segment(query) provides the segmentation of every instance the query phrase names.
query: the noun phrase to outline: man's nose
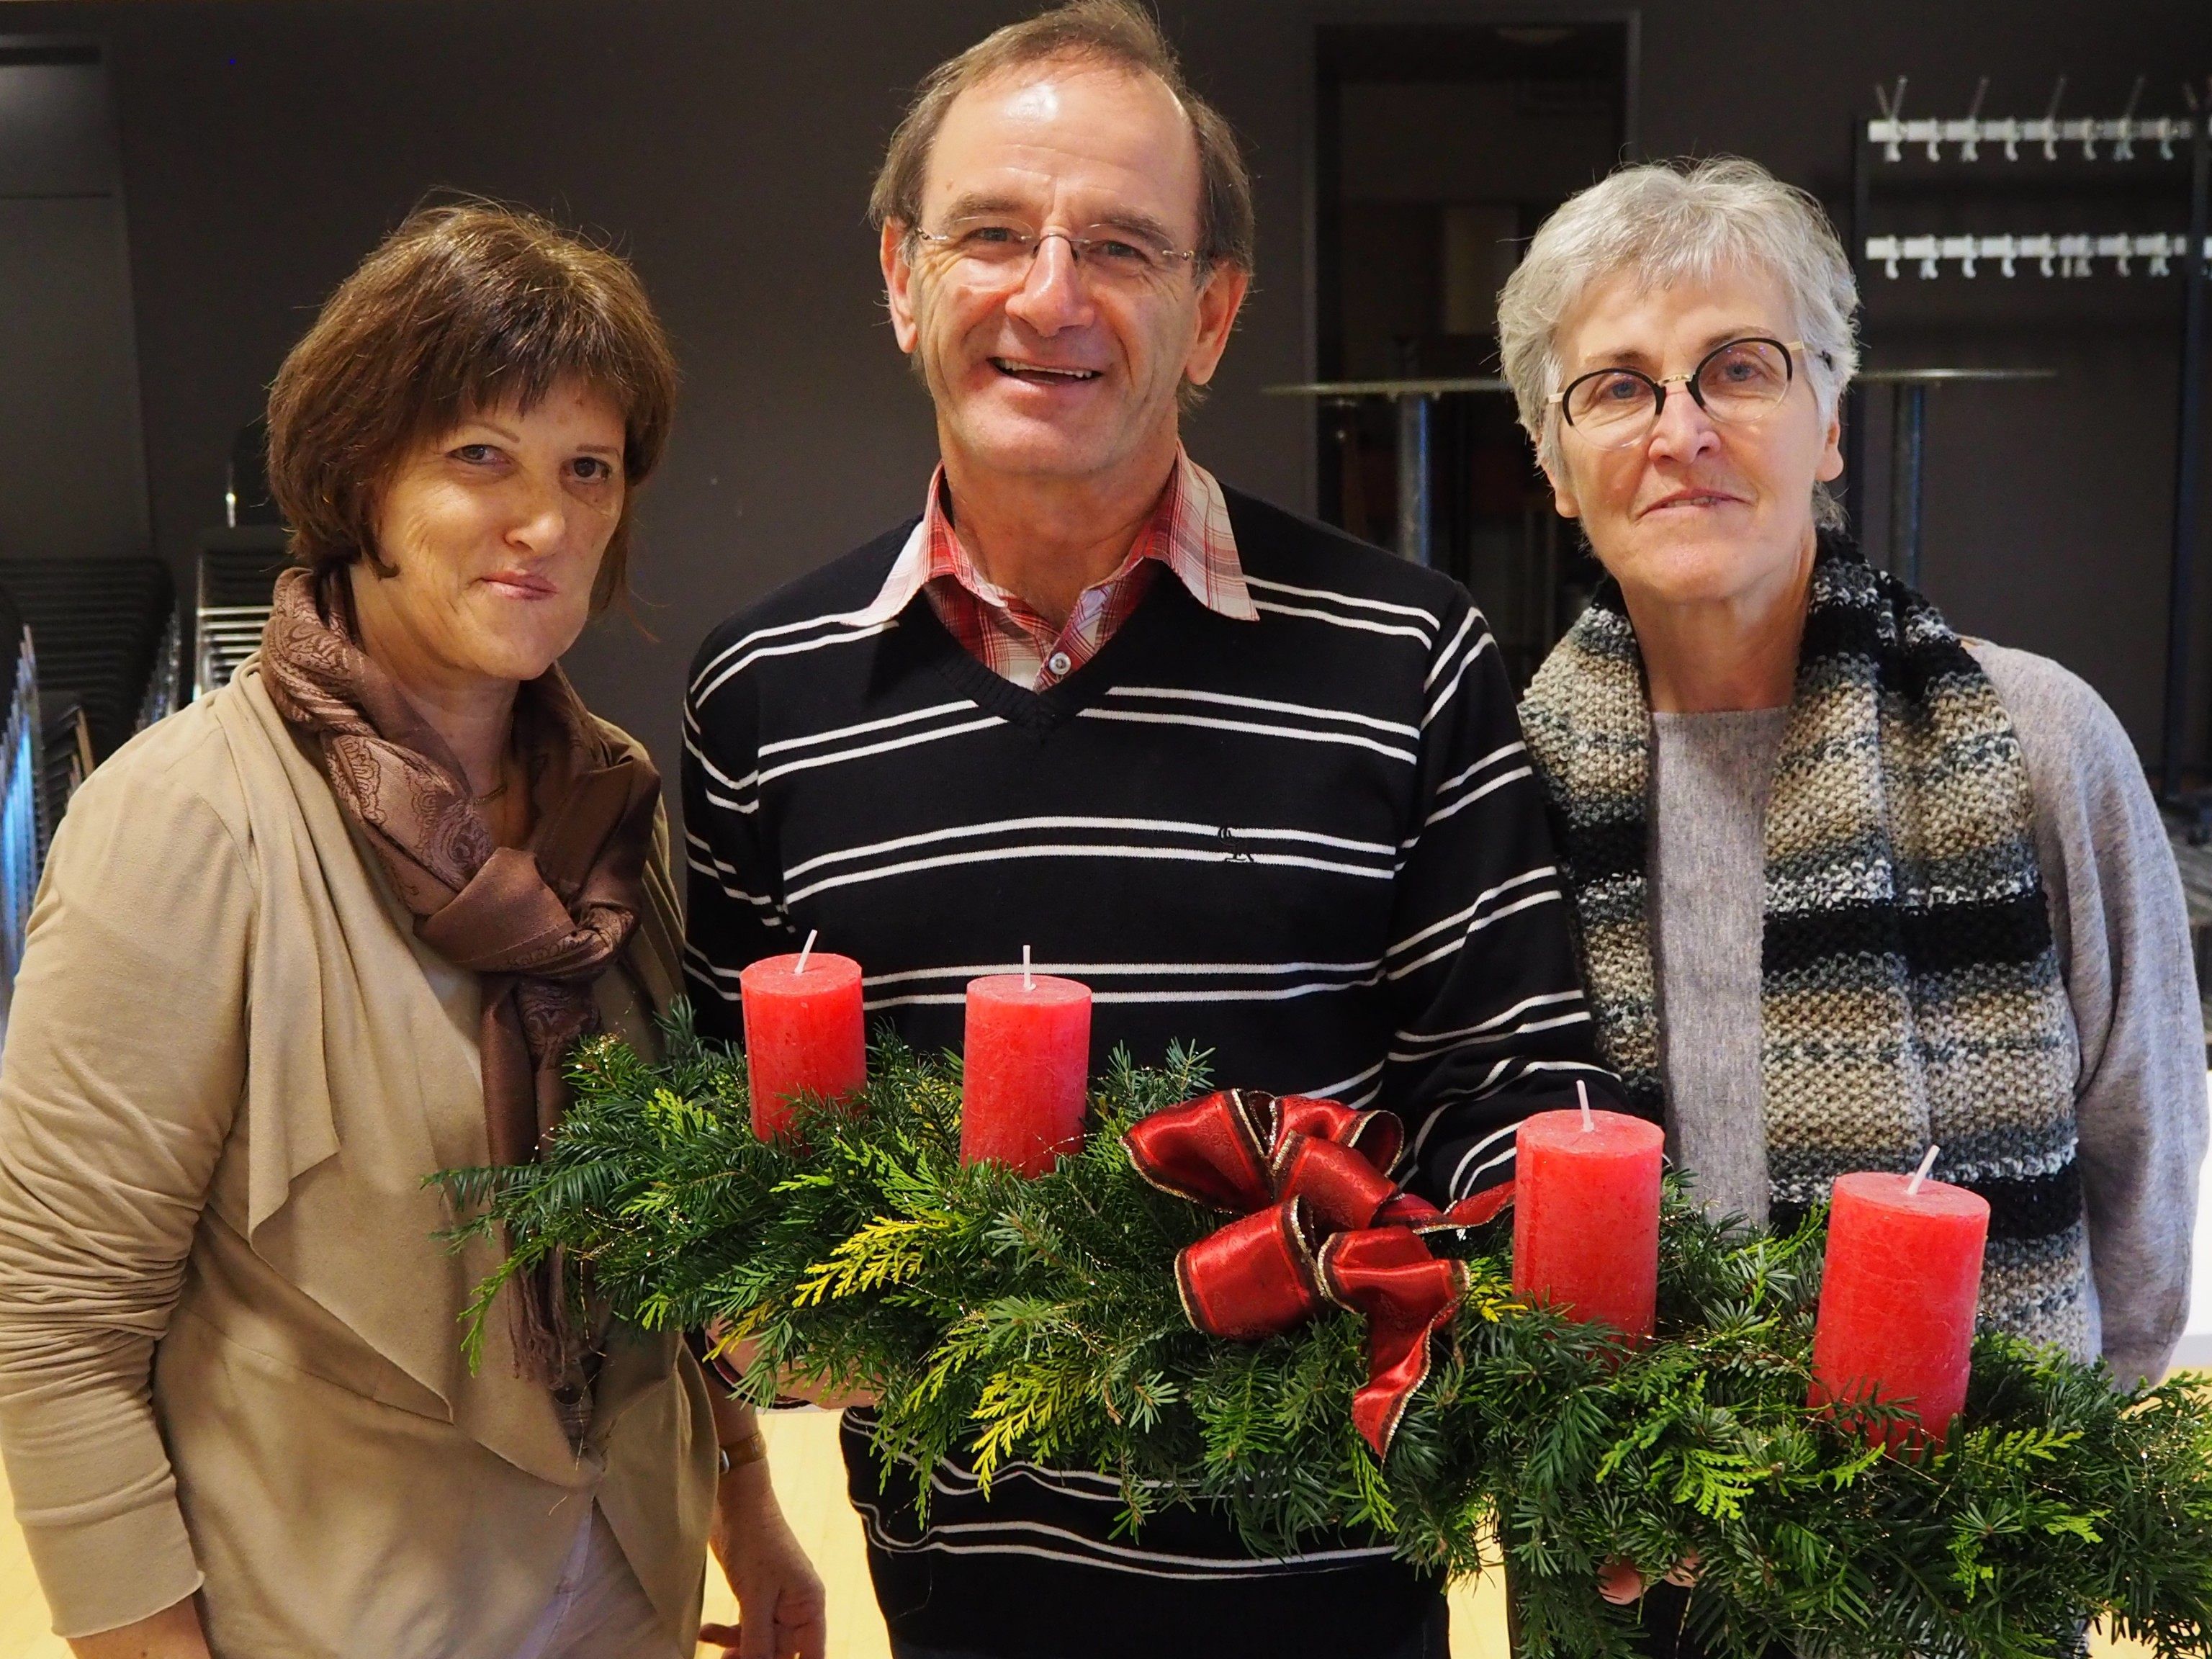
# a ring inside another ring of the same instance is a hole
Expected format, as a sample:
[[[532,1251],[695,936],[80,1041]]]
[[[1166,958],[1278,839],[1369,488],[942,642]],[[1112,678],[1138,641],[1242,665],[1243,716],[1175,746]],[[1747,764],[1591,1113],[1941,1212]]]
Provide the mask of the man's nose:
[[[1054,232],[1040,239],[1020,288],[1007,301],[1008,313],[1037,332],[1048,334],[1087,325],[1092,319],[1092,307],[1086,282],[1069,238]]]

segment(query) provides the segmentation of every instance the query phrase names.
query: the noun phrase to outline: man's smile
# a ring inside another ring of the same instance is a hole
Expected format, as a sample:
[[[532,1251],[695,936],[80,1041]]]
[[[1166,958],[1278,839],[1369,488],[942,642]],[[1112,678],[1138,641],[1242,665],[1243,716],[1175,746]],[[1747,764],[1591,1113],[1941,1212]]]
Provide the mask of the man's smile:
[[[1042,364],[1023,359],[1004,356],[994,356],[988,360],[1001,375],[1033,384],[1046,385],[1079,384],[1102,379],[1103,371],[1079,366]]]

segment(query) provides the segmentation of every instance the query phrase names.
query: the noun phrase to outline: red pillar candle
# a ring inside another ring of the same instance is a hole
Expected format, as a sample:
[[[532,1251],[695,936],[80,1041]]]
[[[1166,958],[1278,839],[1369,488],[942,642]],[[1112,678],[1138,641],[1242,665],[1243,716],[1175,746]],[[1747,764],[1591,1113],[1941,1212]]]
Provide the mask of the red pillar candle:
[[[1032,1178],[1048,1170],[1059,1156],[1079,1150],[1087,1091],[1091,1005],[1090,988],[1072,980],[1026,973],[975,979],[968,984],[963,1066],[962,1155],[963,1164],[995,1159]]]
[[[1650,1335],[1655,1320],[1663,1131],[1656,1124],[1627,1115],[1589,1110],[1537,1113],[1518,1126],[1515,1194],[1513,1285],[1516,1295],[1528,1301],[1551,1304],[1579,1322],[1606,1323],[1637,1342]]]
[[[859,1093],[866,1078],[861,972],[859,963],[844,956],[807,951],[757,961],[740,972],[740,991],[754,1132],[763,1140],[781,1136],[790,1125],[792,1103],[804,1094],[833,1101]]]
[[[1883,1437],[1889,1445],[1917,1444],[1923,1432],[1940,1446],[1964,1402],[1990,1211],[1985,1199],[1957,1186],[1898,1174],[1855,1173],[1834,1182],[1813,1358],[1812,1405],[1820,1406],[1865,1399],[1907,1407],[1919,1418],[1922,1431],[1898,1422]]]

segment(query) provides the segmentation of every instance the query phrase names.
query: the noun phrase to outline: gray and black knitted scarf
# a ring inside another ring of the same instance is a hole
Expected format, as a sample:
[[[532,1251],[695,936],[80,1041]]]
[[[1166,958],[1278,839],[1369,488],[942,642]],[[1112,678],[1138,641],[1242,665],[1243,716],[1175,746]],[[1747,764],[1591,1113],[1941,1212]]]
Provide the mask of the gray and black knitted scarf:
[[[1856,1170],[1911,1170],[1932,1140],[1942,1148],[1936,1175],[1984,1195],[1993,1211],[1981,1302],[1984,1325],[2086,1353],[2087,1262],[2073,1098],[2079,1058],[2035,854],[2030,785],[2013,724],[1987,677],[1926,599],[1824,538],[1816,562],[1796,678],[1765,821],[1761,1048],[1772,1219],[1785,1225],[1825,1200],[1835,1176]],[[1547,788],[1574,900],[1583,967],[1605,1054],[1638,1103],[1658,1116],[1665,1108],[1648,870],[1650,714],[1637,638],[1616,585],[1609,580],[1536,676],[1521,710],[1528,742]]]

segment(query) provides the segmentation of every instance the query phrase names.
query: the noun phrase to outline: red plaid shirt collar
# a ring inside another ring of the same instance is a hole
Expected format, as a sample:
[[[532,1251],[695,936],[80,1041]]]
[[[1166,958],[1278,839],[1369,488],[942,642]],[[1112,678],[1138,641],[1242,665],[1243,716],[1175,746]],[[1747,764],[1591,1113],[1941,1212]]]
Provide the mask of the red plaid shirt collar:
[[[1162,567],[1170,569],[1201,605],[1226,618],[1255,622],[1259,617],[1243,578],[1224,500],[1217,481],[1179,449],[1176,466],[1152,517],[1115,573],[1081,593],[1065,625],[1057,629],[1016,596],[980,575],[945,508],[942,466],[932,477],[925,514],[861,620],[884,620],[901,612],[920,592],[963,648],[1001,678],[1035,691],[1062,682],[1091,659],[1133,611]]]

